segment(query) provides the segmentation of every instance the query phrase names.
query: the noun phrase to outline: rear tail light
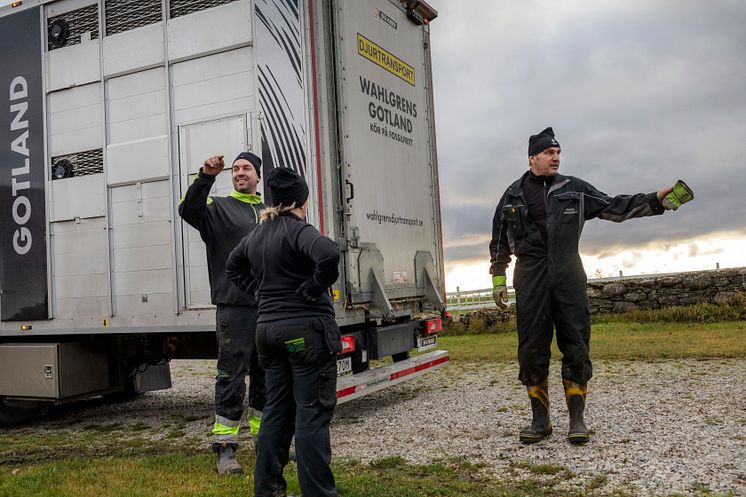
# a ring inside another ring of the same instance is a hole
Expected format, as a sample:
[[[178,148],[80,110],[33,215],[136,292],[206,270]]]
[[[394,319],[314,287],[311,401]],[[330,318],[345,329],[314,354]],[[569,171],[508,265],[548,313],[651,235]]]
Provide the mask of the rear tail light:
[[[341,337],[342,349],[342,354],[353,352],[355,349],[355,339],[353,335],[349,335]]]
[[[451,319],[452,317],[452,313],[449,311],[445,311],[444,316],[445,319]]]
[[[437,318],[435,319],[430,319],[423,322],[424,326],[424,330],[426,334],[431,334],[436,333],[442,330],[442,318]]]

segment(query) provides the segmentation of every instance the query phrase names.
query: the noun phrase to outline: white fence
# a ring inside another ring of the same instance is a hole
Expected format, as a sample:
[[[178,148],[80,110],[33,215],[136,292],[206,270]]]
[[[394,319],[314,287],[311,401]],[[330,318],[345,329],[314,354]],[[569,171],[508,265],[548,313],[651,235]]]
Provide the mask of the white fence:
[[[446,304],[448,310],[458,311],[465,310],[489,307],[496,307],[492,293],[492,288],[462,291],[457,286],[457,292],[446,292]],[[514,291],[512,287],[508,287],[509,305],[514,304]]]

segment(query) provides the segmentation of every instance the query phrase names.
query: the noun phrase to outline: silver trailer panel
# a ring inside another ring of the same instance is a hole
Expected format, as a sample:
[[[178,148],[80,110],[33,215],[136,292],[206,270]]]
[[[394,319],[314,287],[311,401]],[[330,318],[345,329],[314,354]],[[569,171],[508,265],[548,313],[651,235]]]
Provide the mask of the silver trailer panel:
[[[263,15],[254,17],[250,1],[241,0],[107,36],[94,33],[69,46],[44,49],[47,111],[46,118],[49,169],[59,158],[98,153],[98,170],[59,179],[48,178],[51,320],[30,322],[34,327],[20,334],[19,323],[0,323],[0,334],[31,336],[53,330],[85,334],[98,328],[102,333],[146,327],[143,332],[183,326],[185,331],[200,329],[212,320],[204,245],[196,231],[179,220],[177,206],[204,158],[218,152],[230,158],[241,150],[257,150],[268,165],[290,164],[306,176],[312,186],[312,221],[338,241],[345,260],[334,294],[341,325],[416,315],[426,307],[441,309],[442,261],[429,64],[429,26],[411,22],[402,3],[391,0],[364,2],[325,0],[300,2],[296,14],[282,2],[263,0],[252,6]],[[52,16],[72,15],[91,1],[63,0],[43,5],[42,24]],[[213,194],[224,195],[231,189],[229,173],[219,176]],[[284,32],[293,43],[289,50],[281,49],[275,38]],[[146,50],[125,49],[145,42]],[[321,58],[310,47],[325,50]]]

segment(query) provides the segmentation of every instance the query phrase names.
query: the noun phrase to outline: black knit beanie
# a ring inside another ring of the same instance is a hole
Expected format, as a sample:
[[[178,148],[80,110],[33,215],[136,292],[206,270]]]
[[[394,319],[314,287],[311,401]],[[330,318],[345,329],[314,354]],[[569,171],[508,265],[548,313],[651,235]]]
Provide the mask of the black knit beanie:
[[[308,198],[309,192],[307,184],[303,178],[290,168],[282,167],[277,167],[269,171],[265,184],[269,190],[270,196],[273,206],[277,206],[281,204],[284,206],[291,206],[294,201],[296,207],[302,206]]]
[[[549,148],[556,147],[560,147],[559,143],[556,140],[552,127],[548,127],[539,133],[540,134],[530,136],[528,148],[528,157],[533,156],[538,154]]]
[[[261,178],[261,165],[262,161],[259,157],[250,152],[242,152],[234,159],[233,163],[240,159],[248,160],[254,167],[256,171],[258,177]]]

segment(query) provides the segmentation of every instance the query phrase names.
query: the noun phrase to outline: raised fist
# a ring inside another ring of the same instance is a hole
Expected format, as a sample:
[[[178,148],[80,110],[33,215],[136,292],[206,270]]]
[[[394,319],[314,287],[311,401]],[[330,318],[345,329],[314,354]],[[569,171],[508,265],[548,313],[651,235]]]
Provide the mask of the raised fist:
[[[205,160],[203,164],[202,171],[206,174],[212,176],[216,176],[225,168],[224,158],[223,154],[218,156],[213,156]]]

